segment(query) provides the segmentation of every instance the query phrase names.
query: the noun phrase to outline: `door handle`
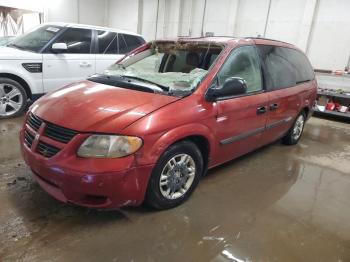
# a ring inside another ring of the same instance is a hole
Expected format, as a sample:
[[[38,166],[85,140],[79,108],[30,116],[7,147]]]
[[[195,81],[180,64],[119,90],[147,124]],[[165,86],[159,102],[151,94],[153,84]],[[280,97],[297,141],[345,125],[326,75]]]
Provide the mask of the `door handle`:
[[[257,108],[257,114],[261,114],[266,113],[266,107],[264,106]]]
[[[91,63],[87,62],[82,62],[78,65],[80,65],[80,67],[90,67],[91,65]]]
[[[271,111],[277,109],[279,108],[277,107],[279,107],[277,103],[274,103],[270,105],[270,109]]]

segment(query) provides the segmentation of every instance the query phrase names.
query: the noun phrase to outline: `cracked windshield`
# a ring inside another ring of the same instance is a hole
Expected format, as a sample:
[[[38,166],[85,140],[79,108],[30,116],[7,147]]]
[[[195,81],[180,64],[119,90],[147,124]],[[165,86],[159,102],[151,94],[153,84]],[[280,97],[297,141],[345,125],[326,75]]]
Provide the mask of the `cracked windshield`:
[[[127,57],[120,62],[113,65],[104,72],[109,76],[118,76],[134,81],[141,82],[137,84],[148,88],[157,93],[164,93],[172,95],[186,95],[192,93],[207,73],[209,69],[222,50],[222,46],[213,45],[209,43],[205,44],[170,42],[163,43],[152,43],[149,48],[133,56]]]

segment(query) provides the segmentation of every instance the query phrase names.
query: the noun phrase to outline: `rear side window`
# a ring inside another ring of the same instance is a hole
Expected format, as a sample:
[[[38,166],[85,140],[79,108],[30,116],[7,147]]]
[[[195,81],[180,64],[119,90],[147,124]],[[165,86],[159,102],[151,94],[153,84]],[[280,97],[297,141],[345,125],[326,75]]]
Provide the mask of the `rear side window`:
[[[68,49],[63,53],[83,53],[87,54],[90,53],[91,46],[92,32],[90,29],[72,28],[68,28],[63,34],[56,39],[55,43],[66,43]]]
[[[98,36],[98,53],[101,54],[106,54],[104,53],[111,54],[117,54],[118,52],[117,33],[114,32],[102,31],[99,30],[98,33],[97,38]]]
[[[265,77],[266,85],[268,90],[273,90],[285,88],[297,85],[296,84],[312,80],[314,76],[313,70],[309,62],[305,56],[300,51],[289,48],[273,46],[261,45],[257,45],[261,59],[264,65]]]
[[[132,35],[124,34],[119,34],[120,41],[119,39],[120,46],[119,49],[120,47],[119,53],[127,53],[140,46],[146,42],[141,38],[142,37]]]
[[[143,44],[145,41],[140,37],[131,35],[123,34],[119,34],[112,32],[105,31],[99,30],[98,33],[98,53],[101,54],[125,54],[129,52]]]
[[[223,84],[227,78],[232,77],[239,77],[245,80],[247,85],[247,93],[255,92],[262,90],[262,80],[260,67],[259,60],[257,53],[254,46],[244,46],[236,49],[232,52],[218,73],[218,81],[219,85]]]

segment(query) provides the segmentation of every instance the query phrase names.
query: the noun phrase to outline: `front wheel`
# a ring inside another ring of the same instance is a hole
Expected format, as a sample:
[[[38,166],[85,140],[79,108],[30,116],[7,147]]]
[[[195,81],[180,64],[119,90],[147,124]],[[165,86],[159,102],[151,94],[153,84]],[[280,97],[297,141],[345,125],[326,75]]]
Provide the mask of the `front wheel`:
[[[26,108],[27,104],[27,95],[24,88],[17,82],[11,79],[7,78],[0,78],[0,119],[15,117],[21,115]]]
[[[157,209],[165,209],[174,207],[181,204],[189,197],[196,187],[199,181],[199,179],[203,171],[203,159],[200,151],[196,145],[189,141],[182,141],[171,146],[165,151],[158,161],[152,173],[147,190],[146,197],[146,203],[151,206]]]
[[[303,112],[299,114],[294,123],[294,124],[288,132],[286,136],[282,138],[282,142],[287,145],[293,145],[297,144],[302,134],[304,127],[306,119],[306,116],[304,112]]]

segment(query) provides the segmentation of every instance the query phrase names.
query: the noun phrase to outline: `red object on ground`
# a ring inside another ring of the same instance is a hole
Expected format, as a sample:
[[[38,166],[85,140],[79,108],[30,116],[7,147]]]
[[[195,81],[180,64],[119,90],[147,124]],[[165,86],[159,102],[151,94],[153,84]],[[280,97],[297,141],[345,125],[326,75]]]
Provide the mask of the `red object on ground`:
[[[339,111],[342,106],[341,104],[337,103],[335,103],[335,110],[338,111]]]
[[[334,73],[336,75],[344,75],[346,72],[347,71],[339,70],[335,70]]]
[[[330,111],[334,111],[336,107],[335,103],[331,102],[329,102],[328,104],[327,102],[326,109]]]

